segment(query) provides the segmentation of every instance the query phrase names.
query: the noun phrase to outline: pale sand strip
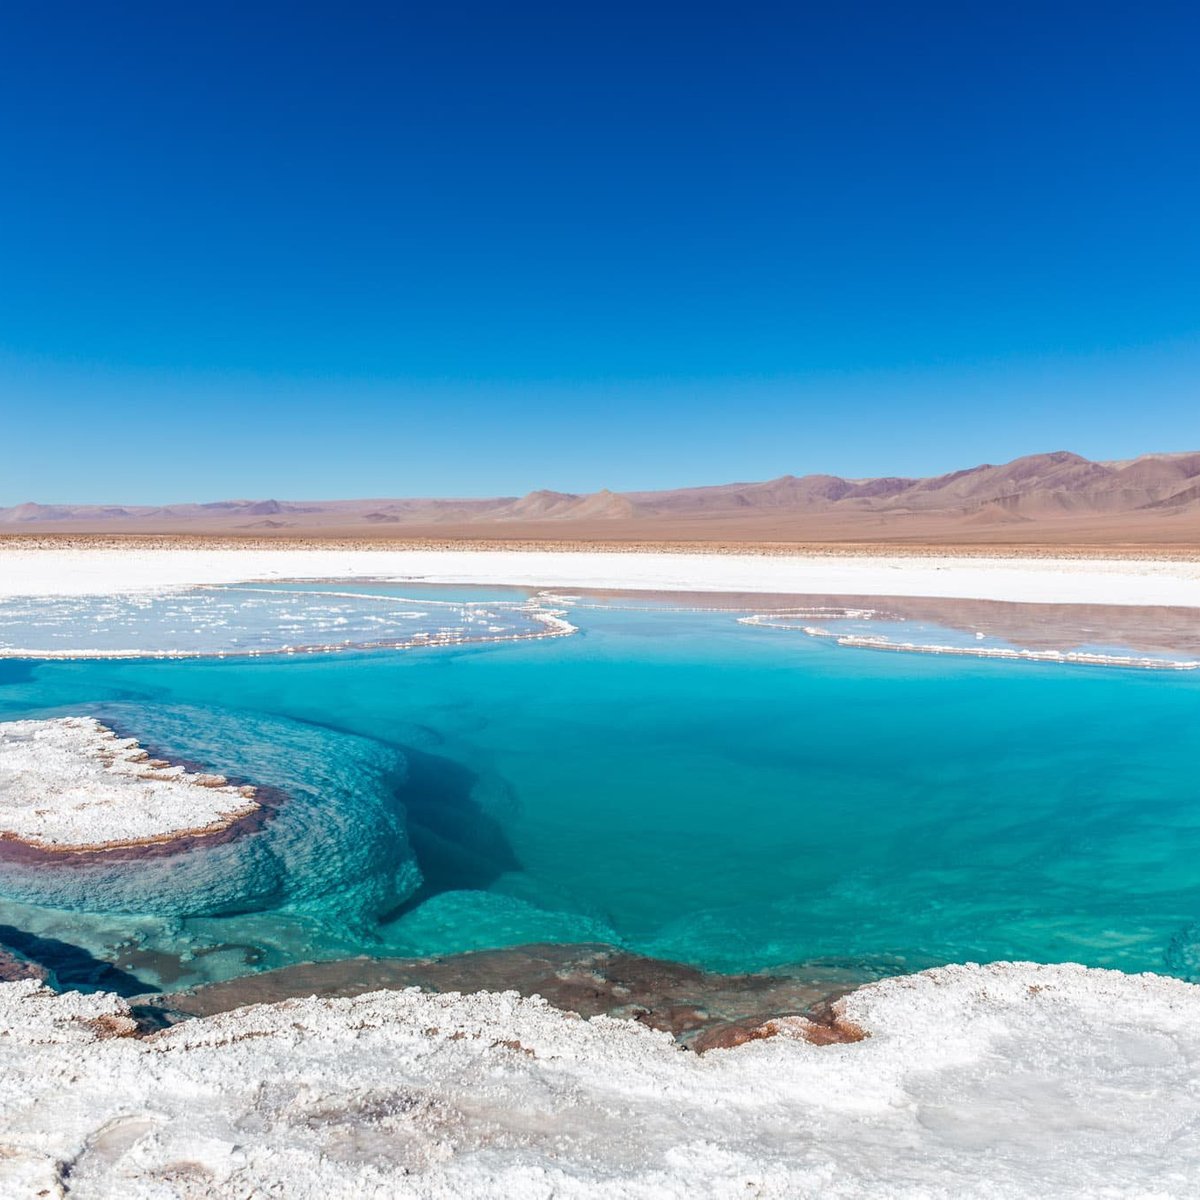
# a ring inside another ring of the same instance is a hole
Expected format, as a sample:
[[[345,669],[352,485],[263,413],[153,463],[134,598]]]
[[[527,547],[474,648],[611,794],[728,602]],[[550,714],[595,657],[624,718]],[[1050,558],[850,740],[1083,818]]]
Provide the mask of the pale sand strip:
[[[781,555],[453,550],[324,549],[248,550],[43,548],[0,547],[0,595],[78,595],[182,588],[192,585],[292,579],[386,579],[454,584],[516,585],[578,589],[617,588],[634,590],[931,597],[1051,603],[1200,607],[1200,561],[1060,558]]]

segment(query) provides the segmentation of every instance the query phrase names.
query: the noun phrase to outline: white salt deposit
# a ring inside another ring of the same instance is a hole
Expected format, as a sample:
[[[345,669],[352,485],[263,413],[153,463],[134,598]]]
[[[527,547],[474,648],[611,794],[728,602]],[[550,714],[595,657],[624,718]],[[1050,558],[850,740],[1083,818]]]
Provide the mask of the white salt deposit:
[[[811,638],[834,641],[838,646],[886,651],[1059,664],[1109,666],[1151,670],[1200,671],[1200,660],[1191,658],[1104,652],[1081,649],[1062,650],[1048,649],[1038,650],[1013,646],[946,644],[924,641],[901,640],[891,636],[847,633],[803,622],[814,619],[871,621],[883,615],[871,610],[810,608],[738,617],[738,623],[757,627],[799,631]],[[986,635],[977,631],[974,635],[976,642],[982,641]]]
[[[177,589],[194,585],[290,579],[368,579],[575,588],[940,597],[1046,603],[1200,606],[1200,561],[1110,559],[856,555],[676,553],[348,549],[245,550],[0,548],[0,595],[81,595]]]
[[[1192,671],[1200,669],[1200,659],[1174,659],[1132,654],[1110,654],[1079,650],[1038,650],[1010,647],[973,647],[893,640],[884,636],[840,635],[819,627],[805,626],[802,631],[810,637],[832,640],[841,646],[886,651],[1076,665],[1112,666],[1154,670]]]
[[[112,995],[55,995],[32,981],[0,986],[0,1195],[116,1197],[522,1197],[1029,1197],[1194,1197],[1200,1186],[1200,988],[1174,980],[1065,966],[995,965],[951,967],[871,985],[841,1001],[841,1016],[869,1033],[861,1042],[821,1046],[784,1036],[698,1057],[637,1023],[601,1018],[585,1021],[511,994],[470,996],[376,993],[351,1000],[294,1000],[197,1020],[145,1038],[135,1038],[125,1003]]]
[[[217,832],[259,808],[252,789],[232,786],[221,775],[197,774],[150,758],[135,739],[122,738],[93,718],[72,717],[47,720],[26,720],[0,723],[0,837],[48,850],[99,849],[167,841],[184,835]]]

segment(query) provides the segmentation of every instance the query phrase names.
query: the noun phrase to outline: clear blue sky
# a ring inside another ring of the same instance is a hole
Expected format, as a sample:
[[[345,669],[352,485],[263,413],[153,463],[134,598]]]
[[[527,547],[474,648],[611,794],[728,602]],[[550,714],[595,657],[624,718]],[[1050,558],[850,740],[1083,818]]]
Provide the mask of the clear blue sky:
[[[0,501],[157,501],[242,496],[464,495],[667,486],[823,470],[850,475],[921,474],[1058,447],[1101,458],[1200,446],[1200,8],[1190,3],[552,3],[68,3],[10,0],[0,7]]]

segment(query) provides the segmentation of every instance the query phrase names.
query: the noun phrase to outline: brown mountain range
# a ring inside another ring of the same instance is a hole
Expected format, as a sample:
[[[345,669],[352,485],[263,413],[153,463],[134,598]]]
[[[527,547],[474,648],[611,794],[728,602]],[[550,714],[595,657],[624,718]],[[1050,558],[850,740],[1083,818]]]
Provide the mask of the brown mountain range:
[[[785,476],[768,481],[658,491],[578,494],[546,491],[492,499],[391,499],[300,502],[238,500],[156,507],[24,504],[0,510],[0,532],[11,533],[184,534],[581,541],[923,542],[949,544],[1129,544],[1200,545],[1200,452],[1148,455],[1121,462],[1096,462],[1064,451],[1022,457],[1003,465],[983,465],[931,478],[846,479],[829,475]]]

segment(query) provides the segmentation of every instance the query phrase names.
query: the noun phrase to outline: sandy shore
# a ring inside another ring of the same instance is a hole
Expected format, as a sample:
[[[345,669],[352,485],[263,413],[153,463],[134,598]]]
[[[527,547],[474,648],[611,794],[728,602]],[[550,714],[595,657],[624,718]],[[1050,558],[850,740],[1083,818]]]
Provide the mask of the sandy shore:
[[[217,548],[177,545],[65,546],[49,543],[33,546],[15,541],[0,543],[0,595],[74,595],[183,588],[191,585],[307,578],[504,585],[586,589],[926,597],[1046,603],[1200,607],[1200,561],[1162,558],[1004,557],[928,555],[788,553],[784,554],[581,551],[505,550],[343,548],[314,543],[310,548]]]

